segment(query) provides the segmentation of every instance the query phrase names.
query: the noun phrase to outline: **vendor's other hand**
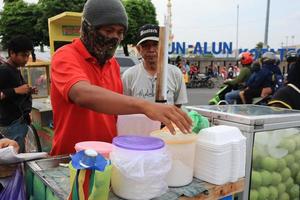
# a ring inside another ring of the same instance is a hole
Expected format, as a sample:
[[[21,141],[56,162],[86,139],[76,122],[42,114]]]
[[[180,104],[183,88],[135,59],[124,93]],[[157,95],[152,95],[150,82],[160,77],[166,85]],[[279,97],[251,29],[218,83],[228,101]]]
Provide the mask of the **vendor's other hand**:
[[[13,146],[14,150],[18,153],[19,149],[19,146],[17,142],[16,141],[5,138],[4,138],[0,140],[0,149],[3,148],[10,146]]]
[[[16,94],[26,94],[30,92],[31,90],[31,89],[28,84],[23,84],[25,85],[22,85],[16,88],[14,88]]]
[[[179,108],[173,105],[169,105],[157,103],[150,103],[150,102],[144,106],[144,114],[153,120],[160,121],[164,124],[165,124],[172,134],[175,134],[175,129],[173,125],[174,124],[184,133],[191,133],[192,121],[186,113]]]
[[[31,94],[38,94],[38,90],[37,87],[30,87]]]

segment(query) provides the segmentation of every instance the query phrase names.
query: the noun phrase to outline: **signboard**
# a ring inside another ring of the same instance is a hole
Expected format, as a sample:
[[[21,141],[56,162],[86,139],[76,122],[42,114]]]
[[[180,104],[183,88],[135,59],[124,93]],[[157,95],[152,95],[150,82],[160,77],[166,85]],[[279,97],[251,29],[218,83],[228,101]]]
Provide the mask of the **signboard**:
[[[169,54],[178,54],[183,55],[188,53],[189,52],[194,55],[212,55],[210,54],[217,55],[231,55],[233,52],[233,47],[232,42],[210,42],[212,43],[204,42],[196,42],[196,43],[192,45],[185,42],[172,42],[172,43],[169,49]],[[260,50],[253,48],[254,49],[249,49],[245,48],[247,49],[239,49],[239,53],[247,51],[251,52],[256,58],[260,55],[268,51],[274,52],[279,54],[281,60],[283,60],[284,56],[288,50],[296,50],[300,55],[300,49],[290,48],[280,48],[276,50],[272,48],[264,48],[259,51]]]
[[[79,36],[80,34],[80,26],[64,25],[62,27],[62,34],[65,36]]]

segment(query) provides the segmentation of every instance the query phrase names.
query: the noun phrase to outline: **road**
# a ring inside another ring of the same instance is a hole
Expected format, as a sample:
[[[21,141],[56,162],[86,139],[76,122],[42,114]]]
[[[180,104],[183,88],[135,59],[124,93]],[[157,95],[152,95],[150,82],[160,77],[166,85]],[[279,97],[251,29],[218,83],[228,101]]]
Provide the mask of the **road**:
[[[216,87],[212,89],[205,88],[187,89],[188,97],[188,104],[186,105],[208,105],[208,101],[214,96],[219,89]]]

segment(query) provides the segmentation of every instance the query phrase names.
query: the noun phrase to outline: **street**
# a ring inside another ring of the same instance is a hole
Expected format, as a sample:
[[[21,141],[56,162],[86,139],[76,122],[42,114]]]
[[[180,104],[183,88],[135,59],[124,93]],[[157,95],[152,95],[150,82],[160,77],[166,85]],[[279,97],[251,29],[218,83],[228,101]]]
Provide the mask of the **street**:
[[[208,102],[214,95],[220,89],[216,87],[212,89],[204,88],[199,88],[187,89],[188,97],[188,104],[186,105],[208,105]]]

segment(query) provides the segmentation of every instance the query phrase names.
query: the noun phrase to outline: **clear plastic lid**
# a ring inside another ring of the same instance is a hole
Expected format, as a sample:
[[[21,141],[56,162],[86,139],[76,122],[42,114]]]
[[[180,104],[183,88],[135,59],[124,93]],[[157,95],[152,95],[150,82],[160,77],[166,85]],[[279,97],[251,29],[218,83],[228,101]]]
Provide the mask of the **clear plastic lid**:
[[[197,135],[192,133],[186,134],[183,133],[179,131],[176,131],[176,134],[172,134],[167,130],[162,129],[164,130],[155,131],[150,134],[151,136],[159,138],[163,140],[167,144],[184,144],[189,143],[196,142],[197,138]]]

